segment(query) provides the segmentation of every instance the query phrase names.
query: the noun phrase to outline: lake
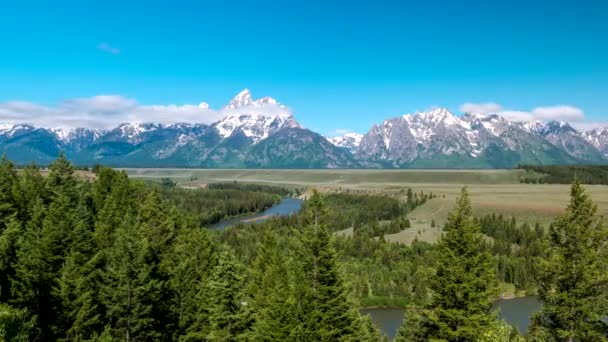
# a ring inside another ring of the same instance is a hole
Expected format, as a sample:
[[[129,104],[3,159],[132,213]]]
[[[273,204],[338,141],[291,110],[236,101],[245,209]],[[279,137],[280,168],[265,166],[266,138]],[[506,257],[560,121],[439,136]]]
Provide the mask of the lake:
[[[211,226],[212,229],[222,230],[226,228],[240,223],[251,224],[261,222],[275,216],[286,216],[294,214],[300,211],[303,201],[304,200],[288,197],[284,197],[281,202],[267,209],[262,212],[221,221]]]
[[[541,303],[537,297],[531,296],[527,297],[501,300],[495,301],[494,308],[499,312],[499,317],[508,323],[517,327],[522,334],[526,332],[530,323],[531,316],[541,308]],[[392,340],[396,335],[402,323],[405,313],[403,309],[395,308],[371,308],[360,310],[364,314],[369,314],[372,320],[380,330]]]

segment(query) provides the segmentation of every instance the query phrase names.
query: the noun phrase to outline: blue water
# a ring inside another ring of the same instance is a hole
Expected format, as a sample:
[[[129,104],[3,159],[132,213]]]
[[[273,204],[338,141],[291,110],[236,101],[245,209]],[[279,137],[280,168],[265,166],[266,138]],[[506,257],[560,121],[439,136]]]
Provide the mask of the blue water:
[[[493,308],[498,311],[499,318],[516,327],[522,334],[526,333],[530,323],[530,319],[533,314],[540,310],[542,304],[536,296],[525,297],[496,301]],[[361,309],[362,314],[369,314],[374,324],[390,339],[394,339],[398,331],[402,324],[405,314],[404,309],[392,308],[374,308],[370,309]]]
[[[267,209],[263,212],[241,217],[231,219],[223,220],[211,226],[212,229],[222,230],[228,227],[241,223],[251,224],[261,222],[273,216],[286,216],[294,214],[300,211],[303,201],[295,198],[285,197],[280,203]]]
[[[520,333],[525,334],[527,331],[530,324],[531,316],[540,310],[542,305],[538,297],[532,296],[517,298],[496,301],[494,305],[494,309],[498,310],[498,316],[511,325],[516,326]]]

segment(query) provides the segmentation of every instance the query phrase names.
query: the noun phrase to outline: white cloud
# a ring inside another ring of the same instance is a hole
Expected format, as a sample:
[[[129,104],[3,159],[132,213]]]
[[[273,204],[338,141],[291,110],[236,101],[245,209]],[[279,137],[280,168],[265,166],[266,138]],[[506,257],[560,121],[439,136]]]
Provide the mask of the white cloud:
[[[59,128],[82,127],[108,129],[125,122],[150,122],[163,124],[184,123],[199,123],[208,124],[230,115],[250,114],[270,116],[283,115],[281,116],[291,115],[291,111],[286,107],[276,103],[254,103],[233,109],[223,108],[219,110],[211,109],[207,103],[203,102],[196,104],[170,104],[166,105],[156,104],[150,105],[140,104],[134,99],[116,95],[101,95],[92,97],[71,99],[61,102],[55,106],[46,106],[24,101],[13,101],[0,103],[0,123],[9,123],[16,124],[25,123],[41,127]]]
[[[337,136],[345,135],[346,134],[353,133],[353,131],[352,130],[344,129],[335,129],[332,133]]]
[[[110,45],[110,44],[106,42],[103,42],[99,44],[98,43],[97,48],[98,50],[109,53],[113,55],[117,55],[121,53],[121,51],[120,49]]]
[[[491,102],[485,103],[472,103],[468,102],[463,104],[459,108],[461,112],[466,113],[484,114],[495,113],[502,111],[502,106],[496,103]]]
[[[535,120],[535,119],[532,113],[524,111],[508,110],[507,110],[497,113],[501,116],[511,121],[516,121],[520,122],[529,121]]]
[[[288,107],[281,105],[277,103],[258,103],[254,102],[248,105],[236,108],[229,108],[225,107],[218,111],[220,117],[231,115],[253,115],[272,116],[276,116],[287,117],[292,115],[291,111]]]
[[[505,109],[499,104],[491,102],[485,103],[471,103],[467,102],[460,106],[460,111],[466,113],[482,113],[480,114],[496,113],[512,121],[529,121],[533,120],[546,121],[550,121],[554,120],[558,121],[577,122],[582,122],[585,118],[583,110],[574,106],[568,105],[540,106],[528,111],[520,110]]]
[[[584,120],[584,112],[579,108],[567,105],[556,105],[558,106],[542,107],[538,107],[533,110],[532,113],[536,119],[544,121],[556,120],[559,121],[571,121],[578,122]]]
[[[198,123],[209,123],[218,119],[219,115],[205,104],[198,105],[140,105],[135,100],[116,95],[101,95],[88,98],[81,98],[64,101],[53,107],[39,105],[34,103],[19,101],[0,103],[0,123],[26,123],[42,127],[86,127],[107,129],[114,127],[123,122],[154,122],[166,124],[179,122]]]
[[[608,127],[608,121],[603,121],[605,122],[577,122],[572,124],[572,126],[578,130],[583,131],[587,131],[592,130],[597,128],[601,128]]]

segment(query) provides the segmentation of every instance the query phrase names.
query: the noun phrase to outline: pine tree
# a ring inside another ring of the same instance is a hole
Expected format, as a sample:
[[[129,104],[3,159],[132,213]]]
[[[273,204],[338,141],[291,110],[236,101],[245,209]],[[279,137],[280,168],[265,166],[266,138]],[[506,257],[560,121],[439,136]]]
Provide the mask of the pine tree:
[[[12,290],[13,300],[19,307],[28,309],[37,323],[38,331],[37,337],[43,340],[52,340],[52,335],[53,322],[55,317],[54,310],[56,303],[52,290],[56,282],[56,270],[57,258],[54,252],[58,247],[53,235],[44,228],[44,224],[46,208],[40,199],[34,205],[32,219],[28,222],[23,235],[17,242],[17,262],[15,266],[15,276],[12,280]]]
[[[66,187],[74,187],[76,184],[76,180],[74,177],[74,167],[67,159],[65,155],[62,152],[59,157],[49,166],[49,173],[47,179],[47,183],[51,189],[58,189]]]
[[[399,330],[395,338],[395,342],[425,342],[429,341],[429,340],[425,333],[423,326],[423,318],[421,314],[417,308],[408,308],[407,312],[402,325]]]
[[[66,339],[77,341],[91,337],[100,326],[99,300],[93,300],[94,296],[98,296],[99,282],[91,281],[92,274],[99,272],[96,261],[94,257],[96,252],[92,237],[92,216],[91,209],[84,202],[77,209],[77,215],[78,219],[71,233],[69,250],[59,276],[58,285],[55,292],[62,302],[62,311],[60,315],[63,324],[62,331],[66,331]]]
[[[8,223],[14,215],[16,215],[18,209],[15,195],[16,187],[18,183],[17,172],[12,162],[10,162],[4,155],[0,162],[0,234],[5,230]]]
[[[556,219],[550,227],[549,238],[549,255],[542,265],[542,273],[540,278],[539,295],[544,303],[541,311],[533,320],[531,335],[540,340],[549,341],[608,341],[608,324],[603,320],[608,313],[608,234],[608,230],[601,218],[597,218],[597,208],[581,185],[576,181],[571,187],[570,202],[565,212]]]
[[[0,302],[8,303],[11,299],[11,279],[14,279],[15,275],[15,265],[17,261],[17,250],[16,245],[23,233],[22,227],[18,220],[17,221],[13,215],[12,219],[8,223],[5,230],[0,235]]]
[[[41,198],[42,203],[47,203],[49,196],[45,178],[42,175],[39,168],[34,165],[28,165],[19,174],[18,190],[15,194],[18,207],[18,216],[20,221],[24,224],[30,220],[32,216],[35,203]]]
[[[339,274],[335,252],[331,244],[331,235],[327,227],[321,223],[321,217],[327,213],[320,194],[315,190],[307,204],[307,225],[298,235],[298,246],[295,259],[299,261],[299,267],[301,274],[294,279],[298,285],[296,289],[296,299],[299,305],[297,312],[301,324],[294,332],[293,339],[299,341],[333,341],[350,340],[358,334],[361,330],[359,315],[350,301],[348,294]]]
[[[0,162],[0,302],[7,302],[10,298],[10,279],[14,274],[14,270],[13,265],[16,261],[16,255],[15,244],[19,235],[21,235],[21,223],[18,219],[18,213],[19,207],[17,197],[19,193],[19,181],[16,168],[4,155]]]
[[[175,340],[185,336],[188,328],[197,326],[197,321],[204,326],[208,319],[208,313],[205,306],[209,304],[206,291],[208,282],[212,272],[217,263],[217,257],[208,233],[204,230],[197,227],[185,227],[179,231],[178,235],[172,247],[172,252],[162,262],[161,267],[164,273],[169,275],[167,283],[170,293],[168,306],[171,313]]]
[[[218,264],[215,268],[208,286],[209,302],[209,327],[210,331],[207,335],[207,340],[212,341],[237,341],[247,329],[247,320],[242,302],[243,296],[242,288],[243,284],[243,280],[238,271],[232,256],[228,252],[224,252],[219,256]]]
[[[0,341],[23,342],[31,341],[31,335],[34,329],[35,322],[29,315],[26,309],[18,309],[5,304],[0,303]]]
[[[448,341],[474,341],[481,337],[495,321],[495,317],[491,312],[491,299],[497,290],[496,283],[495,265],[491,256],[482,246],[482,238],[480,226],[473,216],[468,192],[464,188],[457,202],[456,209],[449,216],[444,228],[444,234],[438,243],[437,270],[430,284],[431,288],[434,292],[433,300],[429,309],[422,312],[421,325],[424,336],[429,339],[436,339]]]
[[[286,253],[282,251],[278,243],[276,235],[270,231],[266,231],[261,245],[258,249],[257,257],[253,266],[251,281],[248,290],[251,299],[249,305],[253,312],[254,322],[250,339],[257,341],[289,341],[292,328],[296,323],[294,313],[296,306],[293,290],[293,285],[290,276],[290,269]]]
[[[157,300],[160,286],[159,282],[151,277],[151,266],[145,262],[149,251],[148,242],[142,229],[131,213],[127,213],[122,223],[115,231],[116,237],[114,244],[107,253],[106,280],[102,289],[104,296],[104,303],[107,308],[107,314],[116,334],[128,341],[159,339],[160,333],[151,329],[154,322],[150,315],[153,310],[153,305]]]

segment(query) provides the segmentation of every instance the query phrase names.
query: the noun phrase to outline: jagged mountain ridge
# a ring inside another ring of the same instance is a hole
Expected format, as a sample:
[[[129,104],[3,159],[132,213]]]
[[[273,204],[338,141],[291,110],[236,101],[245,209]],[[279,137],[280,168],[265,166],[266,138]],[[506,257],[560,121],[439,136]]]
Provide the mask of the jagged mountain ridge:
[[[468,113],[459,117],[442,108],[437,108],[430,111],[404,115],[400,117],[389,119],[373,127],[362,139],[354,154],[363,166],[371,166],[376,162],[386,167],[418,167],[457,168],[461,167],[486,168],[509,168],[519,164],[549,164],[606,163],[605,155],[600,150],[599,146],[604,146],[599,133],[595,135],[596,145],[591,142],[591,134],[577,131],[567,123],[551,122],[545,124],[541,122],[513,122],[495,114],[488,115]]]
[[[101,130],[82,128],[70,129],[44,128],[27,125],[0,125],[0,151],[19,164],[34,162],[48,165],[61,151],[77,164],[84,165],[102,164],[119,167],[188,167],[231,168],[246,167],[269,168],[313,168],[358,167],[351,154],[332,144],[320,135],[302,127],[289,112],[286,107],[269,97],[254,100],[246,88],[221,109],[224,118],[210,124],[198,124],[184,123],[165,125],[154,123],[124,123],[110,130]]]
[[[0,151],[20,164],[32,162],[47,164],[62,151],[77,164],[86,165],[101,164],[119,167],[293,168],[509,168],[521,163],[548,164],[606,163],[608,159],[608,127],[580,133],[567,123],[513,122],[495,114],[486,115],[471,113],[458,116],[443,108],[388,119],[374,126],[365,135],[350,133],[337,137],[326,138],[301,126],[286,107],[269,97],[254,100],[248,90],[244,90],[221,109],[224,118],[210,124],[181,123],[168,125],[153,123],[124,123],[110,130],[80,128],[68,129],[34,127],[26,124],[12,125],[0,125]]]

